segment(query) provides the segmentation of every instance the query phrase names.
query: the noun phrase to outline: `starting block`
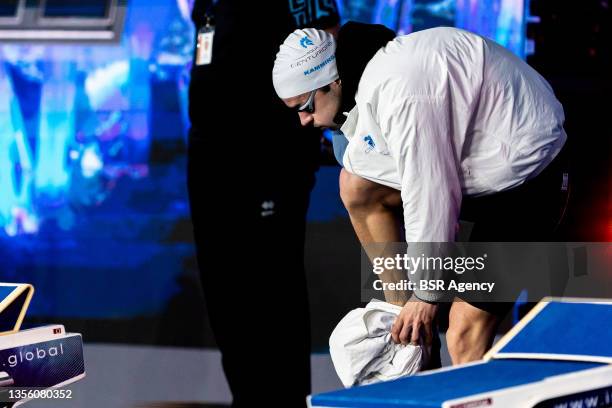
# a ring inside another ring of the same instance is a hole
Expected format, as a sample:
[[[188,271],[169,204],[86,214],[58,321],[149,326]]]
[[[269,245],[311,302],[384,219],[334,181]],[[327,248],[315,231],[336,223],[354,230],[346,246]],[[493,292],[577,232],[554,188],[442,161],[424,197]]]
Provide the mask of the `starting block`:
[[[560,299],[546,298],[542,301],[494,346],[481,361],[426,372],[392,381],[309,396],[308,403],[311,408],[351,407],[358,408],[474,408],[478,407],[497,408],[506,407],[521,408],[595,408],[612,407],[612,300]]]
[[[0,283],[0,407],[13,407],[28,401],[29,392],[40,392],[47,389],[61,387],[77,381],[85,377],[82,335],[75,333],[66,333],[64,325],[50,325],[24,330],[20,329],[34,292],[33,286],[28,284],[14,284]]]

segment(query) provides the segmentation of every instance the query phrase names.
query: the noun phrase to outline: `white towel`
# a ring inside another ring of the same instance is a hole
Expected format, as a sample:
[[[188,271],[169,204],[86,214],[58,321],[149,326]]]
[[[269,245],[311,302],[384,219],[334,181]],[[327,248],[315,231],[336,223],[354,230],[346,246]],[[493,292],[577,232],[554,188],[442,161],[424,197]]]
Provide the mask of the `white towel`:
[[[340,321],[332,333],[329,341],[331,357],[338,375],[343,384],[347,388],[356,385],[361,385],[390,380],[413,374],[419,371],[425,363],[425,359],[427,354],[421,345],[409,345],[395,344],[391,338],[390,330],[402,307],[373,299],[366,307],[352,310]]]

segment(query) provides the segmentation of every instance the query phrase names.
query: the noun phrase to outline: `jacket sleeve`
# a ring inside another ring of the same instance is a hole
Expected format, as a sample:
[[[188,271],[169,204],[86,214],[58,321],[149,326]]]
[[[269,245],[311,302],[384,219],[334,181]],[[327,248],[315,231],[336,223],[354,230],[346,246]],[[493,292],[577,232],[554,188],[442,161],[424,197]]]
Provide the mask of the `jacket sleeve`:
[[[410,243],[419,243],[412,248],[419,248],[419,256],[424,248],[427,256],[443,256],[444,248],[449,246],[429,243],[454,242],[462,196],[460,179],[454,148],[449,101],[445,98],[420,95],[403,95],[401,86],[393,86],[388,95],[380,95],[378,115],[381,130],[387,142],[389,152],[395,161],[400,179],[405,231],[408,244],[408,251],[412,252]],[[431,291],[416,290],[415,295],[424,301],[438,301],[450,294]],[[421,275],[427,279],[447,279],[440,271],[429,271]],[[409,279],[419,278],[418,273]]]

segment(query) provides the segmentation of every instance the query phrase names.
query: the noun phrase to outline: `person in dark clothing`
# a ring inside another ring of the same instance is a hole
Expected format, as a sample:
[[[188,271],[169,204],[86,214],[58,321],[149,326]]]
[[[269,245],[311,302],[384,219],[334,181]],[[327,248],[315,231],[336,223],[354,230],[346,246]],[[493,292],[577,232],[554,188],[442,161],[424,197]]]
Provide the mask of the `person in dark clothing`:
[[[332,30],[338,26],[339,17],[333,1],[308,0],[297,6],[291,0],[265,4],[254,2],[196,0],[192,15],[197,31],[211,21],[213,29],[211,63],[197,65],[198,59],[194,58],[189,94],[189,112],[192,126],[188,146],[188,188],[198,263],[210,321],[222,358],[223,367],[233,396],[232,407],[253,407],[266,404],[302,408],[310,391],[310,321],[304,267],[305,218],[320,152],[320,130],[302,128],[296,116],[287,110],[275,95],[270,74],[279,42],[293,30],[305,25]],[[287,320],[280,310],[291,309],[291,320]],[[282,337],[289,330],[292,337]]]

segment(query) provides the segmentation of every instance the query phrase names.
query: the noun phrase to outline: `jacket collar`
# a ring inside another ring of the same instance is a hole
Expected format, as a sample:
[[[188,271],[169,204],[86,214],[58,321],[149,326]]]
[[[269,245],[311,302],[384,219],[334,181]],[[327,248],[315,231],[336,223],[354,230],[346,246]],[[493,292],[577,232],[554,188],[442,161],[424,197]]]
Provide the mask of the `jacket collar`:
[[[345,112],[345,117],[344,122],[340,130],[344,134],[346,138],[350,140],[354,135],[359,117],[359,113],[356,106],[351,109],[351,112]]]

